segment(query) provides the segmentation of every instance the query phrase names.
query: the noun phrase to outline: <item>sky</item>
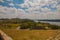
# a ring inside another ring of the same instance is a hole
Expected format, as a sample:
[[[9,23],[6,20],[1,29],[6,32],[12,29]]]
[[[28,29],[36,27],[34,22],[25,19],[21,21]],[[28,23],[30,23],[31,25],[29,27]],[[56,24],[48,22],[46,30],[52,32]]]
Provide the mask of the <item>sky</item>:
[[[0,18],[19,18],[26,19],[24,18],[29,19],[60,19],[60,0],[0,0]]]

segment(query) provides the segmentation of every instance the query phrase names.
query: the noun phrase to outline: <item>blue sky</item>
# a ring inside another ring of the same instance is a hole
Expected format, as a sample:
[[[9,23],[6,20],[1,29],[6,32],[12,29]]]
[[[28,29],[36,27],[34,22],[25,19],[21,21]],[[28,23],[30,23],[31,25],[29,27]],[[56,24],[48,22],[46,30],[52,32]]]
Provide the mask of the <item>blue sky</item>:
[[[15,0],[11,1],[3,0],[5,2],[0,2],[0,5],[8,7],[11,7],[20,8],[21,10],[21,6],[17,5],[19,4],[23,4],[24,2],[24,0]],[[52,10],[49,10],[53,12],[57,11],[57,8],[56,7],[52,8],[51,6],[54,6],[51,4],[46,4],[48,5],[43,5],[42,8],[47,8]],[[15,4],[13,5],[15,6],[8,5],[11,3]],[[57,5],[60,4],[60,2],[58,2]],[[26,8],[22,8],[23,9],[27,9]]]
[[[17,5],[16,4],[20,4],[24,3],[24,0],[16,0],[10,1],[4,0],[4,2],[0,2],[0,5],[10,7],[12,7],[21,8]],[[15,6],[8,5],[11,3],[15,4],[14,5]]]
[[[60,9],[59,6],[60,6],[60,0],[58,0],[56,1],[56,0],[0,0],[0,6],[1,6],[6,9],[7,8],[8,10],[11,10],[10,8],[14,9],[15,10],[16,9],[17,11],[19,10],[22,11],[23,13],[27,13],[22,15],[25,17],[25,16],[28,17],[28,16],[31,17],[30,15],[32,15],[33,19],[36,16],[44,14],[43,15],[46,15],[45,13],[51,13],[55,15],[54,13],[56,13],[57,14],[57,12],[59,12]],[[8,13],[8,14],[6,13],[7,15],[12,15],[13,16],[13,15]],[[17,15],[21,15],[21,14],[18,14],[18,12],[16,12],[17,13]],[[5,12],[0,12],[2,14],[4,15],[3,13]],[[34,17],[33,16],[34,15]],[[2,9],[2,8],[1,8]],[[30,13],[30,14],[29,14]],[[14,14],[15,15],[15,14]],[[33,15],[32,15],[33,14]],[[49,14],[48,14],[49,15]],[[3,17],[3,16],[2,16]],[[19,17],[19,16],[18,16]],[[49,16],[50,17],[50,16]],[[47,18],[47,17],[46,18]],[[55,18],[55,17],[54,17]],[[57,18],[57,17],[56,18]]]

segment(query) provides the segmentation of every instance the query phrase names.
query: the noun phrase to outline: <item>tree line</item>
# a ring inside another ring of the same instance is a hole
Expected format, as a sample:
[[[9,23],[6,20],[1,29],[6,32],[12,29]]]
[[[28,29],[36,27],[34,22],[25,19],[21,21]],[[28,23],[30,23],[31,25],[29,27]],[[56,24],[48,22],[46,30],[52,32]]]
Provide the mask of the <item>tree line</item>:
[[[18,26],[16,27],[20,26],[20,29],[24,29],[37,30],[45,30],[52,29],[53,30],[60,29],[60,26],[56,25],[53,25],[48,23],[36,22],[34,20],[28,19],[24,19],[14,18],[12,19],[0,19],[0,27],[3,26],[5,28],[13,28],[11,27],[16,26],[16,25]],[[10,25],[8,24],[12,24],[13,25]],[[17,24],[21,24],[19,25],[17,25]],[[15,24],[14,26],[13,23],[14,24]]]

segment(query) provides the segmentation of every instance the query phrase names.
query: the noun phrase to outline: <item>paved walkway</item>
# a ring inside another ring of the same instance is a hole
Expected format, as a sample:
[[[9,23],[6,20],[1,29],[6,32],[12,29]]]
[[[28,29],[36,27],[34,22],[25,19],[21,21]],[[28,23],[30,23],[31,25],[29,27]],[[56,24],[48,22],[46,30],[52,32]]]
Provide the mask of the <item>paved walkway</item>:
[[[5,40],[14,40],[12,38],[7,35],[1,30],[0,29],[0,34],[3,38]]]

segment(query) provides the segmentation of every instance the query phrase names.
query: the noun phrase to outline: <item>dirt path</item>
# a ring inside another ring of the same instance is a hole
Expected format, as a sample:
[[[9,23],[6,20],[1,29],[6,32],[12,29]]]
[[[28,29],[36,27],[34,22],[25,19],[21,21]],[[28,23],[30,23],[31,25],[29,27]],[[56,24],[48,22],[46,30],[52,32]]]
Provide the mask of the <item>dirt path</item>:
[[[14,40],[6,34],[1,30],[0,29],[0,33],[4,40]]]

